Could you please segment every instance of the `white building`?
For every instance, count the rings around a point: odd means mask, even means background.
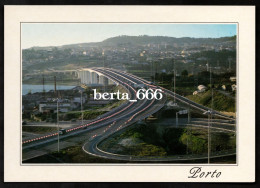
[[[232,87],[232,91],[236,91],[237,87],[234,83],[231,87]]]
[[[199,93],[206,92],[204,91],[208,88],[207,87],[203,85],[199,85],[198,88],[198,90],[193,92],[193,95],[197,95]]]
[[[55,102],[50,102],[48,103],[40,103],[39,106],[39,112],[43,113],[44,112],[49,112],[53,110],[54,113],[58,112],[57,111],[57,103]],[[71,108],[71,104],[69,103],[59,103],[58,108],[60,113],[61,112],[68,112]]]
[[[236,81],[236,77],[230,77],[231,82],[235,82]]]
[[[207,88],[207,87],[203,85],[199,85],[198,88],[198,89],[200,92],[204,92]]]

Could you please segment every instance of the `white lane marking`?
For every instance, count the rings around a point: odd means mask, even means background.
[[[131,102],[137,102],[137,100],[128,100]]]

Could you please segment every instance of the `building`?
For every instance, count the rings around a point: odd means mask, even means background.
[[[230,77],[230,81],[233,82],[237,81],[236,80],[236,77]]]
[[[230,87],[232,87],[232,91],[236,91],[237,87],[236,84],[234,84]]]
[[[207,88],[207,87],[203,85],[199,85],[198,88],[198,90],[193,92],[193,95],[197,95],[199,93],[205,92]]]
[[[45,102],[47,103],[43,103],[39,104],[39,112],[44,113],[48,113],[52,112],[57,113],[57,102]],[[60,112],[66,112],[70,111],[71,107],[71,104],[67,102],[62,103],[61,101],[58,106],[59,113]]]
[[[198,88],[199,93],[200,92],[204,92],[207,88],[207,87],[203,85],[199,85]]]

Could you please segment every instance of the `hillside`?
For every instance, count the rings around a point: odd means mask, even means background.
[[[57,70],[77,69],[83,67],[104,66],[104,60],[106,67],[112,67],[121,69],[128,68],[152,70],[154,62],[160,62],[158,69],[158,71],[170,70],[169,69],[172,65],[171,60],[175,60],[177,69],[181,71],[185,69],[191,72],[200,72],[204,70],[207,62],[218,68],[215,71],[222,73],[226,71],[230,64],[232,70],[235,70],[236,58],[236,36],[231,37],[213,38],[193,38],[187,37],[179,38],[163,36],[149,36],[145,35],[139,36],[123,36],[125,35],[109,38],[101,42],[87,43],[82,43],[59,46],[41,47],[35,47],[22,50],[22,62],[23,70],[27,70],[29,73],[33,71],[39,72]]]
[[[233,112],[235,112],[235,100],[220,93],[216,91],[214,91],[213,98],[213,109],[220,111]],[[190,95],[186,97],[190,99],[193,101],[205,106],[210,107],[211,107],[211,92],[209,89],[208,91],[204,93],[200,93],[196,95]]]
[[[236,41],[236,37],[235,36],[231,37],[213,38],[195,38],[185,37],[179,38],[163,36],[149,36],[145,35],[141,36],[127,36],[123,35],[121,36],[114,37],[104,40],[102,43],[102,44],[107,45],[124,44],[141,45],[150,44],[150,43],[154,44],[171,43],[175,43],[180,45],[184,45],[184,43],[195,43],[210,44],[222,42],[234,42]]]
[[[227,42],[233,43],[236,42],[236,36],[229,37],[213,38],[196,38],[184,37],[180,38],[163,36],[150,36],[146,35],[136,36],[131,36],[121,35],[123,36],[118,36],[109,38],[101,42],[81,43],[75,44],[71,44],[59,46],[56,46],[57,47],[61,49],[76,48],[92,47],[109,46],[115,46],[123,44],[130,45],[138,45],[153,44],[174,43],[175,43],[182,46],[186,43],[191,43],[206,44],[210,45],[211,44]],[[54,48],[55,46],[49,46],[45,47],[31,47],[35,50],[46,50]]]

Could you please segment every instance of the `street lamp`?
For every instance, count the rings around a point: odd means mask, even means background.
[[[81,97],[81,123],[83,126],[83,108],[82,101],[83,97],[82,99],[82,93],[83,93],[80,89]]]
[[[172,81],[175,83],[173,83],[174,85],[174,106],[177,106],[176,99],[176,74],[177,70],[176,72],[175,62],[173,58],[173,64],[174,66],[172,72],[173,70],[174,76],[174,77]]]
[[[203,113],[204,114],[208,115],[208,165],[210,163],[210,159],[211,149],[211,135],[210,128],[210,124],[212,124],[212,122],[210,122],[210,116],[211,118],[213,114],[214,114],[216,113],[212,110],[209,110]]]
[[[59,144],[60,144],[59,141],[59,129],[60,131],[59,124],[59,114],[58,116],[59,108],[59,98],[55,99],[57,100],[57,122],[58,136],[58,153],[59,151],[59,147],[60,149]]]
[[[105,71],[105,52],[106,51],[102,50],[103,64],[103,71]],[[104,86],[103,90],[104,88],[104,93],[106,90],[106,85],[104,81],[104,77],[103,80]]]
[[[176,129],[178,126],[178,113],[180,112],[176,112]]]
[[[174,64],[174,102],[176,105],[176,74],[175,61]]]

